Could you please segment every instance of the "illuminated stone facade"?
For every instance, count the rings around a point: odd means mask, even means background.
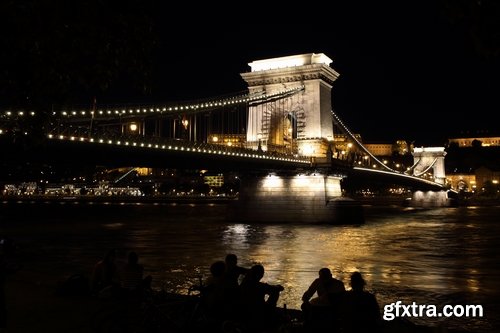
[[[423,147],[421,148],[414,148],[412,153],[414,157],[414,162],[415,166],[413,170],[413,175],[420,176],[432,168],[433,170],[434,181],[444,185],[446,180],[445,167],[445,163],[444,158],[446,154],[443,147],[429,147],[425,148]]]
[[[333,128],[331,110],[331,93],[332,85],[339,75],[336,71],[329,66],[332,60],[322,53],[306,54],[254,61],[249,64],[251,71],[240,75],[247,82],[250,94],[257,94],[264,91],[268,95],[290,89],[303,89],[302,91],[288,98],[257,105],[250,105],[249,110],[247,134],[247,145],[256,150],[259,146],[264,150],[269,150],[273,147],[282,145],[286,146],[289,139],[294,142],[289,144],[291,151],[296,143],[298,155],[324,157],[330,142],[333,138]]]

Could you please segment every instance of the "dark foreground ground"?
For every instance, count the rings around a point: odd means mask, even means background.
[[[116,330],[110,329],[117,326],[107,325],[111,321],[132,321],[132,317],[138,315],[137,311],[131,312],[124,312],[126,305],[122,302],[104,300],[88,296],[62,296],[55,292],[59,283],[51,281],[47,281],[26,271],[22,270],[8,276],[6,284],[7,326],[0,332],[17,333],[38,332],[65,333],[120,332],[148,332],[152,330],[139,326],[135,327],[130,326]],[[443,328],[415,326],[407,323],[387,322],[387,329],[383,332],[416,333],[473,333],[447,330]],[[300,322],[290,322],[285,329],[279,330],[280,333],[291,332],[301,333],[305,331]],[[208,327],[195,330],[210,332],[214,331],[213,327]],[[234,332],[229,325],[225,331],[220,328],[220,332]],[[299,310],[290,310],[289,314],[296,315]],[[120,313],[120,316],[113,316],[113,313]]]

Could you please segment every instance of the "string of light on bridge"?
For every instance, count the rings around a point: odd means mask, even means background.
[[[92,138],[58,135],[49,134],[46,136],[50,139],[56,139],[70,141],[76,141],[93,144],[105,144],[119,146],[123,146],[136,147],[148,149],[155,149],[173,151],[179,151],[189,153],[210,154],[231,156],[243,158],[260,159],[279,161],[284,162],[297,163],[306,165],[311,163],[308,157],[284,157],[267,155],[263,153],[248,153],[232,151],[229,149],[225,148],[225,150],[212,147],[213,149],[200,148],[194,147],[186,147],[179,144],[174,145],[172,144],[161,144],[145,142],[115,140],[100,138]]]
[[[166,112],[170,113],[195,112],[199,112],[217,107],[221,107],[254,102],[266,101],[270,99],[282,97],[294,94],[305,89],[304,84],[297,87],[286,89],[270,94],[266,94],[264,90],[250,94],[245,94],[226,99],[208,100],[203,102],[180,104],[168,106],[165,105],[161,106],[133,108],[118,108],[102,110],[98,110],[66,111],[52,112],[52,116],[73,117],[93,117],[104,116],[108,117],[113,116],[136,115],[141,114],[162,113]],[[2,116],[6,118],[24,116],[28,114],[32,116],[36,115],[35,111],[25,112],[27,111],[15,111],[4,111]]]

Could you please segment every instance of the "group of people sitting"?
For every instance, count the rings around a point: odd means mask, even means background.
[[[269,284],[261,281],[265,272],[264,267],[260,264],[256,264],[249,268],[246,268],[238,265],[236,254],[227,254],[224,260],[214,262],[210,267],[210,276],[201,288],[202,299],[205,310],[213,318],[220,321],[229,320],[233,320],[244,324],[252,331],[279,325],[280,321],[280,313],[277,307],[280,292],[284,290],[283,286]]]
[[[234,254],[227,254],[225,259],[213,262],[210,267],[210,276],[198,287],[205,313],[215,321],[222,322],[229,320],[242,323],[251,331],[257,332],[278,327],[285,319],[286,314],[283,309],[277,307],[280,292],[284,290],[284,286],[271,284],[262,281],[266,270],[260,263],[247,268],[238,265],[238,257]],[[378,303],[374,295],[364,289],[366,283],[360,272],[353,272],[350,278],[351,290],[346,290],[343,282],[333,277],[330,269],[325,267],[319,270],[318,275],[303,294],[301,310],[304,327],[307,332],[320,332],[324,331],[352,333],[359,332],[380,332],[382,320]],[[138,261],[137,252],[129,252],[127,264],[120,268],[115,264],[116,252],[111,249],[94,267],[90,282],[91,293],[100,297],[140,297],[145,290],[151,290],[151,276],[144,277],[144,268]]]
[[[319,270],[318,276],[304,293],[302,297],[303,302],[301,308],[303,312],[305,328],[312,333],[327,330],[331,332],[359,333],[364,332],[376,333],[381,331],[382,327],[382,319],[378,302],[373,294],[365,290],[366,283],[360,272],[355,272],[351,274],[350,279],[351,290],[346,290],[343,282],[333,277],[330,269],[325,267]]]
[[[134,251],[128,252],[127,263],[120,268],[116,263],[116,250],[110,249],[104,256],[102,260],[98,261],[93,268],[92,274],[90,280],[90,294],[103,298],[135,297],[140,299],[145,291],[151,290],[152,277],[149,275],[144,278],[144,267],[139,262],[138,254]]]
[[[282,309],[276,308],[280,293],[285,288],[280,285],[274,285],[260,281],[266,272],[261,264],[257,264],[248,269],[238,265],[236,255],[228,254],[224,261],[215,261],[210,268],[211,275],[202,290],[205,306],[210,315],[222,319],[233,319],[244,322],[250,330],[258,331],[263,328],[272,329],[283,322],[285,313]],[[333,277],[330,269],[325,267],[319,270],[319,275],[310,285],[303,295],[301,308],[304,327],[307,332],[344,332],[348,333],[367,332],[380,332],[382,321],[379,306],[375,296],[364,289],[366,284],[360,272],[354,272],[350,278],[351,290],[346,290],[343,282]]]

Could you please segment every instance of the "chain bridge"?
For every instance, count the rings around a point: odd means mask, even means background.
[[[323,53],[310,53],[249,62],[250,71],[240,74],[249,87],[247,91],[199,100],[166,103],[159,105],[130,104],[116,105],[93,105],[87,108],[69,108],[47,112],[44,117],[43,134],[50,145],[60,153],[58,158],[79,161],[90,158],[93,162],[113,166],[143,166],[173,168],[200,168],[238,171],[250,175],[248,184],[240,195],[255,205],[245,205],[249,211],[258,206],[276,214],[276,219],[282,219],[285,210],[309,220],[310,207],[315,207],[316,220],[329,219],[328,204],[342,197],[341,181],[345,178],[374,179],[410,186],[414,191],[444,193],[432,202],[446,203],[446,190],[444,170],[444,147],[416,148],[413,153],[415,164],[404,172],[393,169],[373,155],[332,109],[332,89],[339,74],[331,66],[332,60]],[[19,124],[23,118],[35,117],[38,111],[3,111],[0,115],[0,135],[19,135]],[[430,180],[428,176],[430,170],[435,173]]]

